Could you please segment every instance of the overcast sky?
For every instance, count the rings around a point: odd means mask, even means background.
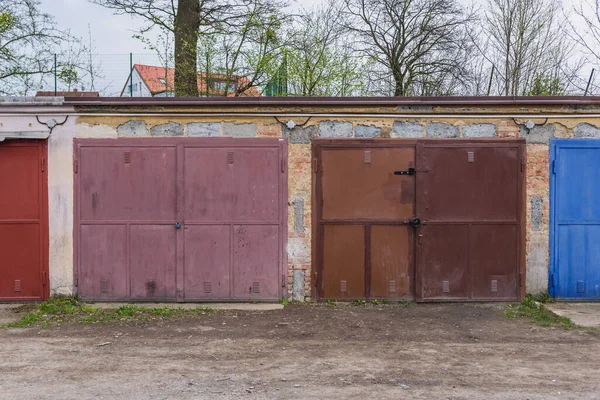
[[[125,83],[129,68],[129,53],[134,53],[134,63],[157,65],[159,64],[158,58],[137,39],[132,38],[134,32],[143,22],[139,19],[133,18],[127,15],[116,15],[110,10],[91,3],[87,0],[42,0],[42,6],[43,10],[53,15],[60,29],[69,29],[74,36],[83,38],[87,43],[88,37],[88,23],[90,27],[103,74],[105,78],[98,89],[103,90],[108,94],[114,95],[118,94]],[[320,4],[322,0],[292,0],[291,9],[308,8]],[[484,4],[484,0],[458,0],[466,5],[473,1],[477,4]],[[566,7],[571,4],[571,0],[565,0],[564,3]],[[573,0],[577,2],[584,0]]]

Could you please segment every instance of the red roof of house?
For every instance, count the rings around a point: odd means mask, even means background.
[[[168,91],[174,91],[174,69],[154,66],[135,64],[134,68],[138,73],[152,94]],[[206,73],[198,73],[198,92],[204,94],[208,92],[212,95],[217,96],[224,93],[211,89],[207,92],[206,77]],[[260,95],[258,90],[253,86],[240,95],[242,96],[249,97],[257,97]],[[241,76],[230,76],[229,79],[236,80],[238,85],[248,85],[248,78]],[[229,76],[222,74],[216,74],[210,73],[209,78],[213,80],[227,80]],[[235,96],[235,90],[231,89],[232,93],[228,93],[229,98]]]
[[[38,97],[51,97],[55,96],[62,97],[99,97],[99,92],[83,91],[78,91],[77,89],[73,89],[73,91],[56,91],[58,92],[50,91],[38,91],[35,96]]]

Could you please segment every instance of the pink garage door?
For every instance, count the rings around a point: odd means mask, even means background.
[[[140,138],[136,139],[76,139],[75,169],[76,185],[76,259],[75,280],[78,294],[85,300],[186,301],[224,300],[275,300],[282,297],[286,280],[285,239],[287,234],[286,225],[287,185],[285,140],[269,138],[237,139],[221,138]]]

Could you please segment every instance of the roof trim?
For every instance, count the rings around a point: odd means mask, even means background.
[[[153,105],[160,106],[282,106],[419,106],[427,105],[438,106],[448,105],[453,106],[507,105],[511,106],[528,105],[566,105],[589,104],[600,104],[600,97],[582,96],[528,97],[501,97],[496,97],[197,97],[189,98],[167,97],[158,98],[154,97],[115,97],[65,98],[64,103],[74,106],[100,106],[104,105],[141,106]]]

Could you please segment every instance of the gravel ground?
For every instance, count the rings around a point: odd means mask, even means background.
[[[66,323],[45,328],[0,328],[0,398],[9,399],[288,399],[600,399],[600,332],[577,329],[545,328],[534,325],[525,319],[507,319],[504,315],[505,304],[415,304],[407,306],[293,305],[274,311],[222,311],[179,318],[158,318],[153,321],[126,321],[101,324]]]

